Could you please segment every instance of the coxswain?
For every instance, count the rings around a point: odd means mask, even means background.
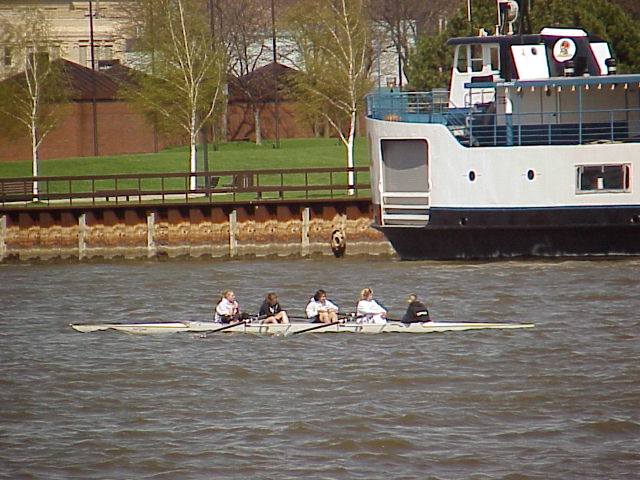
[[[400,322],[406,323],[427,322],[431,322],[429,312],[426,306],[419,301],[416,294],[412,294],[408,297],[407,301],[409,305],[406,312]]]
[[[338,321],[338,315],[339,308],[327,298],[326,292],[320,288],[309,301],[305,309],[307,317],[309,318],[312,323],[332,323]]]
[[[238,301],[236,299],[234,292],[230,290],[222,291],[221,297],[216,306],[214,316],[214,321],[218,323],[232,323],[247,319],[248,315],[241,313]]]
[[[289,322],[288,315],[282,308],[278,301],[278,297],[275,293],[271,292],[267,294],[267,295],[259,310],[259,316],[264,319],[262,323],[269,324],[275,323],[288,324]]]
[[[364,288],[361,292],[360,298],[357,304],[356,311],[356,320],[361,323],[372,324],[382,324],[386,323],[387,310],[375,300],[373,298],[373,292],[371,288]]]

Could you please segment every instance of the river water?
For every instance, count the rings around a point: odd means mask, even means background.
[[[391,259],[321,259],[302,260],[188,261],[0,266],[0,478],[5,479],[506,479],[640,479],[640,260],[460,263],[404,262]],[[416,291],[429,305],[432,318],[445,321],[535,322],[536,329],[457,332],[421,335],[395,334],[376,335],[330,334],[271,337],[218,334],[202,338],[186,333],[139,337],[112,332],[78,333],[66,326],[71,322],[110,322],[208,319],[218,291],[234,288],[244,310],[254,313],[266,291],[275,290],[290,314],[301,315],[307,298],[321,287],[345,310],[351,310],[361,288],[369,285],[395,318],[403,313],[406,294]]]

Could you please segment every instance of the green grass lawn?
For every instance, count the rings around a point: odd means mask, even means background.
[[[273,142],[268,141],[259,147],[249,142],[233,142],[221,144],[214,150],[213,145],[209,146],[209,171],[267,169],[284,169],[346,166],[345,150],[340,141],[334,138],[307,138],[305,139],[282,139],[280,148],[273,148]],[[189,150],[186,146],[170,148],[158,153],[40,160],[40,176],[67,176],[154,173],[171,173],[188,172],[189,164]],[[0,162],[0,177],[29,177],[31,173],[31,160],[18,162]],[[355,146],[355,166],[368,166],[368,152],[365,138],[357,138]]]
[[[209,171],[277,170],[286,172],[292,169],[327,167],[346,167],[345,149],[337,139],[315,138],[282,140],[280,148],[274,148],[270,141],[259,147],[249,142],[232,142],[209,148]],[[40,177],[66,177],[129,174],[189,173],[189,149],[185,146],[168,148],[160,153],[42,160],[40,164]],[[174,178],[115,179],[91,180],[53,180],[42,182],[39,186],[42,194],[77,194],[112,191],[127,189],[138,191],[178,191],[186,192],[189,188],[189,176],[181,176]],[[262,174],[256,179],[261,187],[276,187],[282,184],[288,186],[317,185],[347,185],[347,174],[335,173],[331,176],[326,173],[309,174],[289,174],[282,177],[278,174]],[[16,162],[0,162],[0,178],[17,177],[31,177],[31,161]],[[368,152],[365,138],[357,138],[355,149],[355,166],[368,166]],[[286,192],[286,198],[302,198],[306,195],[315,198],[325,198],[336,195],[336,191],[324,190],[305,192]],[[256,193],[246,192],[236,196],[216,194],[218,200],[249,200],[256,197]],[[359,172],[355,182],[359,184],[369,184],[369,172]],[[233,174],[220,175],[218,188],[232,182]],[[347,195],[344,189],[338,196]]]

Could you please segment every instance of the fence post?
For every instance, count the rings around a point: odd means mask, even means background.
[[[306,207],[302,209],[301,230],[301,256],[308,256],[310,247],[309,235],[310,227],[310,208]]]
[[[7,235],[7,216],[3,214],[0,218],[0,262],[3,261],[7,253],[6,239]]]
[[[84,213],[79,216],[78,221],[78,258],[81,259],[85,258],[86,254],[86,231],[87,229],[86,216]]]
[[[233,209],[229,215],[229,238],[230,256],[233,257],[237,256],[237,210]]]
[[[155,234],[156,212],[151,212],[147,214],[147,257],[150,258],[156,255],[157,252],[155,240]]]

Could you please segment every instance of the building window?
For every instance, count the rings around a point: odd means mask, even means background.
[[[87,45],[80,45],[78,49],[78,64],[79,64],[86,67],[90,67],[90,63],[89,48]]]
[[[577,166],[577,186],[579,192],[624,192],[630,190],[630,167],[627,163],[622,165]]]
[[[3,58],[3,64],[8,67],[12,65],[12,55],[11,48],[9,47],[4,47]]]
[[[100,60],[109,60],[113,59],[113,46],[111,45],[105,44],[100,48],[100,52],[98,56],[99,61]]]

